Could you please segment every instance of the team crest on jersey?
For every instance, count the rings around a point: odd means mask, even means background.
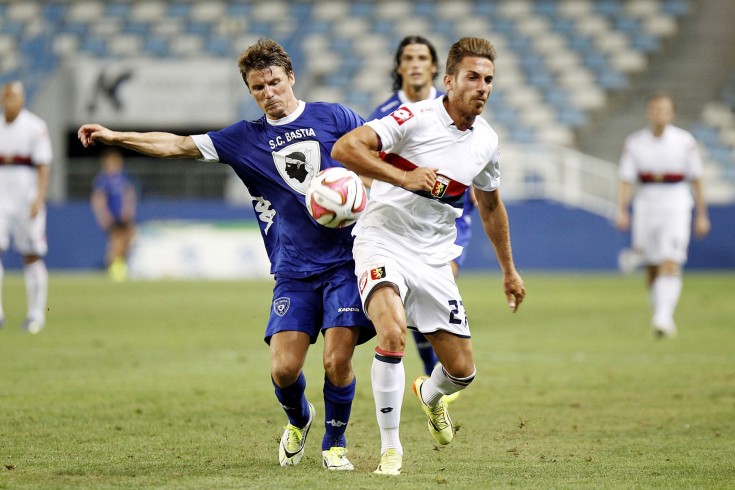
[[[435,198],[439,198],[443,197],[445,193],[449,186],[450,179],[442,175],[438,175],[431,193]]]
[[[382,267],[377,267],[370,270],[370,276],[372,280],[378,280],[384,278],[386,275],[386,271],[384,266],[380,266]]]
[[[289,186],[300,194],[305,195],[309,184],[313,176],[317,174],[320,170],[321,162],[321,150],[318,141],[300,141],[300,142],[290,145],[272,153],[274,163],[279,173],[283,179]]]
[[[279,316],[283,317],[288,310],[290,306],[290,298],[285,297],[281,297],[274,300],[273,305],[273,309],[275,313]]]
[[[412,112],[406,107],[400,107],[390,115],[395,119],[399,126],[403,124],[414,116]]]

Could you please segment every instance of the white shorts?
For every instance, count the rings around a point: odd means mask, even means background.
[[[634,211],[632,227],[632,242],[633,248],[641,253],[645,264],[650,265],[659,265],[665,261],[670,260],[682,265],[686,262],[691,233],[691,210],[673,212],[647,211],[641,212]]]
[[[466,312],[449,263],[437,266],[427,264],[408,250],[403,252],[394,250],[389,251],[371,241],[360,240],[356,238],[353,250],[360,294],[364,311],[366,300],[377,285],[388,283],[393,284],[397,287],[406,312],[408,327],[426,334],[442,330],[466,338],[471,338]]]
[[[12,239],[15,249],[22,255],[30,255],[45,256],[47,252],[46,227],[46,212],[45,207],[41,209],[35,218],[30,219],[30,205],[25,206],[0,206],[0,253],[7,250]]]

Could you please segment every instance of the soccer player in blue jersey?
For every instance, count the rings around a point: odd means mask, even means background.
[[[131,242],[135,232],[136,190],[129,176],[124,170],[124,162],[122,153],[116,148],[108,148],[101,153],[101,171],[94,177],[90,202],[96,220],[101,229],[107,234],[108,240],[105,261],[110,278],[114,281],[119,282],[127,279],[127,258]]]
[[[363,312],[354,271],[351,229],[331,229],[318,225],[306,212],[305,195],[310,179],[321,169],[341,165],[329,156],[335,140],[365,122],[360,116],[342,105],[329,103],[306,103],[297,99],[293,91],[295,80],[291,60],[282,46],[270,39],[261,39],[242,53],[238,64],[244,81],[254,99],[265,114],[256,121],[241,121],[219,131],[190,136],[159,132],[115,132],[96,124],[86,124],[79,129],[78,136],[84,146],[99,143],[121,146],[151,156],[169,158],[193,158],[229,164],[250,191],[275,280],[271,311],[265,334],[271,355],[271,374],[276,396],[289,420],[278,445],[280,466],[297,465],[304,453],[305,442],[315,414],[314,406],[305,398],[306,381],[302,370],[309,346],[317,341],[320,330],[324,337],[324,395],[326,432],[322,442],[322,465],[329,470],[353,470],[347,457],[345,430],[349,420],[356,382],[352,366],[353,349],[376,334]]]
[[[402,105],[443,96],[444,92],[437,90],[433,84],[438,74],[438,57],[435,47],[428,39],[417,35],[406,36],[400,43],[395,54],[393,73],[393,94],[373,111],[368,120],[379,119],[390,114]],[[467,188],[462,215],[456,219],[457,237],[455,243],[463,248],[461,254],[451,261],[452,273],[457,276],[466,256],[466,250],[471,238],[471,220],[474,209],[474,195],[471,188]],[[417,330],[411,330],[426,374],[430,375],[439,360],[427,339]],[[459,391],[446,401],[453,401],[459,393]]]

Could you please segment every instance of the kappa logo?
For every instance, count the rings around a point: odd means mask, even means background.
[[[342,421],[337,421],[334,419],[331,420],[325,422],[325,423],[334,427],[340,427],[345,426],[348,424]]]
[[[284,297],[276,299],[273,303],[273,309],[275,313],[279,316],[283,317],[288,310],[290,306],[290,298]]]
[[[370,272],[370,275],[372,280],[378,280],[384,278],[386,275],[386,271],[384,266],[383,266],[372,269]]]
[[[443,197],[445,193],[448,188],[451,181],[450,179],[442,175],[438,175],[433,188],[431,192],[432,196],[439,198]]]
[[[406,107],[401,107],[394,112],[390,115],[395,119],[399,126],[403,124],[409,120],[414,116],[412,112]]]
[[[305,195],[311,180],[320,170],[321,164],[321,151],[319,143],[315,141],[300,141],[272,153],[275,166],[283,180],[293,189],[299,193]]]

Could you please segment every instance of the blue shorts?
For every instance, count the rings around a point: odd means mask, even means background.
[[[317,341],[319,332],[334,327],[353,327],[360,328],[359,345],[375,336],[375,329],[363,312],[354,269],[354,262],[351,261],[343,265],[318,275],[303,279],[287,278],[276,278],[270,317],[266,329],[264,340],[268,344],[273,334],[283,331],[298,331],[308,333],[312,344]]]

